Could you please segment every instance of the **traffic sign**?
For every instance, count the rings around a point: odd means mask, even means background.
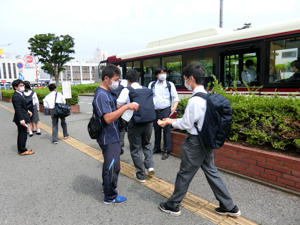
[[[1,80],[1,81],[4,85],[6,82],[6,80]]]
[[[25,55],[25,63],[29,63],[28,64],[33,62],[33,57],[31,55],[27,55],[26,57]]]
[[[23,80],[24,80],[24,77],[22,73],[19,73],[18,79]]]
[[[17,66],[19,69],[23,68],[23,63],[19,62],[18,61]]]

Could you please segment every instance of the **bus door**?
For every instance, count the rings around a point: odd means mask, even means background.
[[[235,82],[237,87],[245,87],[245,83],[249,86],[258,86],[258,74],[260,70],[259,67],[260,56],[259,55],[259,49],[240,49],[238,50],[225,51],[221,56],[221,66],[220,70],[221,74],[221,80],[225,87],[233,87]]]

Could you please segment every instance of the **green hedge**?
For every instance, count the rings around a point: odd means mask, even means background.
[[[285,98],[276,96],[272,97],[249,95],[251,96],[238,95],[237,93],[231,94],[227,94],[222,90],[212,89],[223,95],[231,102],[233,115],[233,121],[231,131],[228,139],[235,142],[240,141],[252,144],[271,147],[280,150],[287,150],[289,149],[295,152],[300,152],[300,98],[291,97]],[[178,107],[178,117],[181,117],[187,104],[188,98],[180,100]]]
[[[97,87],[99,87],[99,83],[94,83],[96,84],[82,85],[78,85],[72,86],[72,90],[76,91],[80,94],[85,93],[94,93]]]
[[[43,104],[43,100],[46,95],[50,93],[49,89],[46,87],[44,88],[34,89],[34,90],[37,94],[40,104]],[[78,92],[72,89],[72,97],[71,99],[67,99],[67,103],[71,105],[75,105],[78,104],[79,101],[78,96]],[[14,92],[13,90],[1,90],[2,94],[2,96],[8,98],[12,98],[12,96]],[[61,92],[61,87],[58,87],[57,90]]]

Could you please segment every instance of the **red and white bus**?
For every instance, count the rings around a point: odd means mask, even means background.
[[[129,69],[134,69],[140,72],[142,84],[146,86],[153,80],[155,80],[154,71],[155,67],[163,66],[167,68],[168,74],[168,79],[175,84],[180,94],[189,93],[184,87],[182,72],[182,68],[193,62],[199,62],[205,67],[207,74],[207,80],[210,81],[214,75],[223,83],[224,87],[232,87],[234,83],[238,86],[238,91],[247,91],[243,83],[242,76],[242,72],[245,68],[245,62],[251,59],[254,63],[254,69],[257,75],[255,80],[248,85],[253,86],[263,86],[258,93],[263,94],[278,92],[281,95],[300,94],[300,79],[291,79],[294,73],[291,67],[291,62],[300,59],[300,20],[293,21],[265,26],[233,31],[227,31],[220,29],[207,29],[156,41],[149,43],[145,49],[140,50],[108,57],[105,63],[113,63],[122,67],[123,75],[126,79],[126,72]]]

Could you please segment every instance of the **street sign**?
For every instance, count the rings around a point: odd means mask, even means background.
[[[23,63],[19,62],[18,61],[17,66],[19,69],[23,68]]]
[[[6,82],[6,80],[1,80],[1,81],[4,85]]]
[[[26,57],[25,55],[25,63],[29,64],[33,62],[33,57],[31,55],[27,55]]]
[[[24,80],[24,77],[22,73],[19,73],[18,79],[23,80]]]

